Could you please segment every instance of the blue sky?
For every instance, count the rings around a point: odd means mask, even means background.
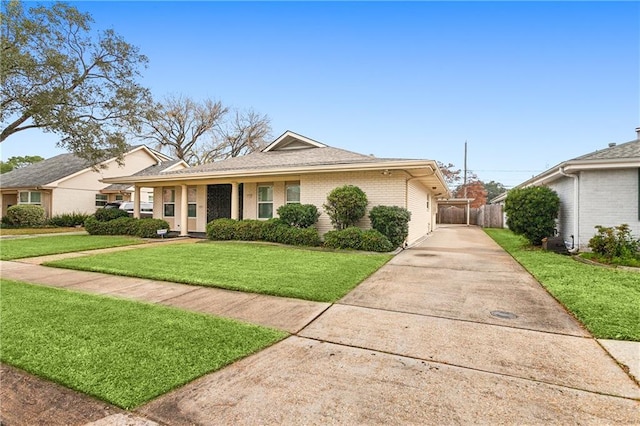
[[[288,129],[333,146],[380,157],[425,158],[463,166],[464,142],[468,141],[468,166],[484,181],[496,180],[510,187],[562,161],[635,138],[635,127],[640,126],[640,2],[207,2],[71,2],[94,17],[96,28],[113,28],[151,59],[142,81],[159,98],[168,94],[185,94],[196,99],[213,98],[231,106],[254,109],[271,117],[274,137]],[[31,130],[9,138],[0,146],[2,159],[15,155],[53,156],[63,151],[55,148],[56,136]]]

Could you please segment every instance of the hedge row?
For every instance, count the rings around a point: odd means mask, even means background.
[[[157,238],[158,236],[156,231],[160,229],[169,229],[169,225],[166,221],[159,219],[154,219],[148,218],[140,219],[129,217],[120,217],[112,220],[104,221],[99,221],[95,216],[91,216],[84,221],[85,230],[92,235],[129,235],[144,238]],[[119,210],[117,209],[106,209],[109,210]]]
[[[218,240],[267,241],[290,245],[309,246],[319,246],[321,242],[316,228],[299,228],[290,226],[279,219],[271,219],[266,221],[252,220],[217,219],[207,224],[206,232],[209,239]]]
[[[320,246],[322,242],[315,228],[299,228],[290,226],[278,218],[265,221],[249,220],[217,219],[207,224],[207,237],[212,240],[267,241],[290,245],[313,246]],[[393,246],[387,237],[375,230],[368,230],[364,231],[354,226],[340,231],[331,231],[325,234],[324,246],[329,248],[352,249],[368,251],[387,252],[393,250]]]

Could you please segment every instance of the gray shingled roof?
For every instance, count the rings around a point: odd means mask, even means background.
[[[90,166],[89,162],[74,155],[70,153],[59,155],[4,174],[0,175],[0,188],[31,188],[39,186],[44,186],[65,177],[80,171]]]
[[[157,175],[172,166],[180,162],[182,160],[178,159],[163,162],[150,166],[132,175],[135,176],[148,176]],[[106,191],[124,191],[129,189],[133,185],[129,184],[112,184],[103,189]]]
[[[162,175],[171,174],[185,174],[256,169],[268,169],[288,167],[298,167],[339,164],[370,163],[395,160],[393,159],[382,159],[327,146],[318,148],[298,149],[289,151],[285,150],[280,150],[265,152],[255,152],[244,156],[232,158],[177,171],[162,173]]]
[[[620,144],[600,150],[575,158],[569,161],[580,160],[578,161],[587,160],[613,160],[617,159],[640,158],[640,140],[635,140]]]

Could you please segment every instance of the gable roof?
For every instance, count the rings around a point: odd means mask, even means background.
[[[30,165],[0,175],[0,187],[5,188],[29,188],[43,186],[88,168],[91,164],[86,160],[78,157],[70,153],[58,155]]]
[[[640,168],[640,139],[630,141],[620,144],[612,144],[607,148],[599,150],[562,162],[516,186],[515,188],[521,188],[538,185],[543,185],[554,181],[568,174],[578,172],[584,170],[599,170],[629,168]],[[506,198],[508,191],[490,200],[490,204],[502,202]]]
[[[435,161],[391,158],[378,158],[332,147],[297,134],[288,130],[262,151],[181,170],[162,172],[154,176],[123,176],[102,179],[107,183],[131,183],[141,184],[154,182],[155,186],[165,182],[185,182],[239,179],[252,177],[267,178],[271,176],[296,175],[314,173],[378,170],[403,170],[426,185],[435,189],[441,194],[449,194],[449,190]]]
[[[156,175],[162,172],[171,170],[174,166],[182,164],[183,166],[188,167],[187,163],[179,159],[173,160],[163,161],[153,165],[141,170],[131,176],[143,176]],[[117,184],[112,184],[104,188],[101,192],[120,191],[128,191],[132,190],[131,184],[127,184],[115,183]]]
[[[32,188],[46,186],[71,176],[82,172],[91,168],[90,162],[71,153],[67,153],[58,155],[0,175],[0,188]],[[136,145],[129,148],[125,155],[138,150],[143,149],[159,161],[171,159],[165,155],[149,148],[144,145]],[[100,165],[115,161],[115,157],[103,161]]]

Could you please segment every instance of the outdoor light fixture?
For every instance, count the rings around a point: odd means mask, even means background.
[[[382,171],[381,174],[386,176],[391,175],[391,172],[387,169],[386,169]]]

